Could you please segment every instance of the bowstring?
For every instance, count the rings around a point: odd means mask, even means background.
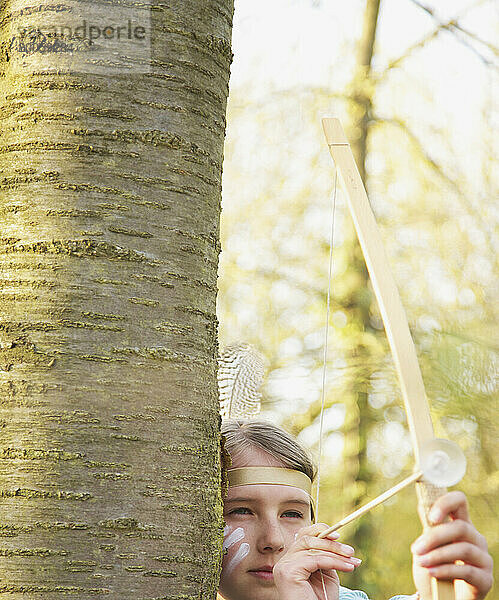
[[[328,343],[330,304],[333,257],[335,215],[337,191],[337,170],[335,166],[335,171],[334,186],[332,195],[331,224],[329,246],[329,266],[327,296],[327,301],[325,325],[324,340],[324,346],[322,372],[321,403],[319,437],[318,460],[317,481],[315,505],[315,523],[318,519],[320,484],[323,441],[324,420],[325,400],[326,370]],[[322,568],[320,571],[323,591],[325,600],[328,600],[328,597],[323,575]]]

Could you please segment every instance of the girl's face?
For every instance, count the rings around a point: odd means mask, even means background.
[[[224,548],[226,552],[223,559],[220,592],[226,600],[278,600],[277,592],[273,582],[272,568],[283,555],[294,540],[298,530],[311,524],[309,498],[305,491],[291,486],[262,484],[241,486],[230,488],[224,504],[224,517],[226,525],[224,532]],[[251,466],[270,466],[283,467],[282,463],[262,450],[250,449],[238,460],[233,460],[232,468]]]

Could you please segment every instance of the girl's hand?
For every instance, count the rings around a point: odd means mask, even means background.
[[[315,536],[328,527],[324,524],[317,524],[303,528],[297,533],[295,541],[274,567],[274,582],[281,600],[326,600],[323,589],[323,581],[329,600],[339,600],[339,580],[336,570],[347,572],[351,572],[361,563],[360,559],[353,557],[354,549],[335,540],[340,536],[336,533],[332,533],[324,539],[320,539]]]
[[[444,495],[437,500],[430,511],[430,520],[436,525],[428,529],[412,544],[413,560],[413,574],[415,583],[422,600],[431,600],[430,576],[445,580],[456,579],[455,586],[456,600],[483,600],[491,588],[493,579],[492,574],[493,561],[488,552],[486,540],[472,524],[469,516],[466,498],[462,492],[454,491]]]

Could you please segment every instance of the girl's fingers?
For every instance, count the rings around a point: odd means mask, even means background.
[[[295,539],[306,535],[311,536],[316,536],[323,531],[329,527],[323,523],[317,523],[310,526],[302,528],[298,532],[295,536]],[[326,537],[332,539],[337,539],[341,535],[337,532],[333,532]]]
[[[332,554],[329,552],[316,550],[318,551],[310,551],[307,555],[302,558],[302,563],[304,567],[308,572],[312,573],[320,569],[327,570],[333,570],[347,572],[353,571],[360,563],[360,559],[354,559],[354,561],[341,556]]]
[[[486,551],[487,547],[485,539],[474,527],[471,523],[463,520],[457,520],[445,523],[430,528],[412,544],[411,549],[414,554],[419,555],[425,554],[430,551],[438,547],[460,541],[465,541],[477,546]]]
[[[337,582],[338,578],[336,570],[332,569],[322,569],[319,571],[317,571],[311,575],[311,579],[314,578],[321,578],[321,574],[323,576],[326,584],[332,582]]]
[[[327,538],[320,539],[315,536],[304,535],[297,539],[296,544],[297,549],[310,550],[323,550],[347,557],[352,557],[355,551],[353,547]]]
[[[415,541],[411,548],[414,555],[414,564],[428,572],[431,576],[444,580],[460,580],[472,588],[473,597],[484,598],[492,585],[492,559],[489,554],[486,540],[475,528],[470,519],[465,495],[455,490],[439,498],[434,504],[429,515],[429,519],[434,525]]]
[[[328,526],[323,523],[318,523],[301,529],[295,536],[295,543],[292,548],[292,551],[301,555],[300,559],[308,572],[313,573],[319,569],[330,570],[337,570],[345,572],[351,572],[363,561],[353,556],[354,548],[350,546],[336,541],[339,536],[338,532],[333,532],[326,537],[319,539],[317,536],[320,532],[325,530]]]
[[[489,590],[492,584],[492,576],[491,572],[469,564],[446,564],[430,568],[429,571],[430,575],[439,579],[448,580],[452,580],[457,579],[466,581],[469,584],[479,590]]]
[[[329,551],[313,549],[308,550],[302,550],[301,553],[307,553],[310,555],[317,555],[326,553],[326,555],[332,556],[338,559],[343,562],[353,564],[355,567],[361,564],[362,560],[356,557],[352,556],[347,556]]]
[[[471,522],[469,515],[466,497],[461,491],[452,491],[438,498],[433,505],[429,514],[429,521],[433,524],[443,523],[447,517],[454,519],[459,519],[465,521]]]
[[[441,547],[422,555],[415,556],[415,562],[419,565],[425,567],[433,567],[445,564],[449,564],[459,560],[470,565],[481,568],[491,568],[492,564],[492,560],[489,554],[482,549],[475,545],[467,542],[458,542]]]

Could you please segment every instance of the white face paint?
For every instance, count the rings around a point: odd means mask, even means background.
[[[232,547],[240,543],[245,538],[245,532],[243,528],[239,527],[232,531],[230,527],[226,526],[224,529],[224,536],[223,549],[225,553]],[[229,575],[242,561],[250,552],[250,544],[243,542],[237,549],[232,557],[224,567],[225,575]]]
[[[223,549],[224,551],[228,549],[236,543],[242,540],[245,536],[244,530],[240,527],[236,529],[225,538],[223,544]]]
[[[242,543],[232,558],[227,565],[226,570],[226,575],[230,575],[230,574],[242,561],[249,553],[250,549],[250,545],[247,543]]]

